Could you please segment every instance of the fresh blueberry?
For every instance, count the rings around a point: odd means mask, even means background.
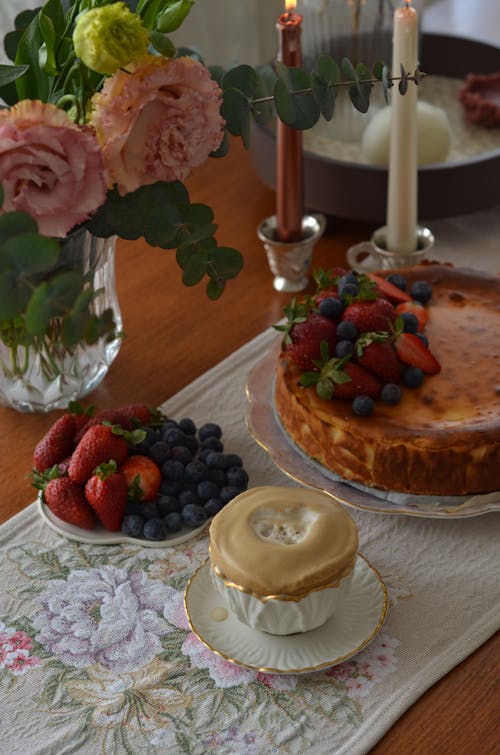
[[[178,498],[179,503],[181,507],[181,509],[189,505],[200,505],[201,503],[200,498],[193,491],[184,489],[179,493]]]
[[[193,460],[186,465],[185,470],[185,479],[193,482],[197,483],[203,480],[207,479],[208,473],[207,465],[202,462],[198,460]]]
[[[204,508],[206,513],[208,517],[213,517],[223,508],[223,504],[220,498],[215,497],[210,499],[204,504]]]
[[[350,271],[340,277],[337,283],[337,287],[338,293],[340,297],[344,297],[346,294],[356,296],[359,291],[359,284],[357,276],[354,272]],[[350,293],[351,291],[356,293]]]
[[[213,482],[209,480],[204,480],[197,484],[196,493],[198,498],[204,502],[209,500],[210,498],[217,497],[219,493],[219,487]]]
[[[156,430],[150,427],[146,426],[140,428],[145,434],[144,438],[137,443],[133,444],[131,449],[134,454],[143,454],[147,455],[151,447],[159,440],[159,436]]]
[[[156,500],[146,501],[141,504],[142,508],[141,507],[141,512],[144,518],[148,520],[150,519],[159,517],[160,514],[158,504]]]
[[[241,467],[233,467],[228,469],[226,473],[227,481],[227,486],[232,486],[238,488],[242,491],[246,489],[248,485],[249,477],[247,472]]]
[[[235,497],[241,492],[237,487],[228,485],[220,489],[219,497],[224,506],[226,504]]]
[[[162,518],[152,518],[145,522],[143,529],[143,535],[146,539],[151,540],[159,541],[165,539],[167,535],[167,528],[165,523]]]
[[[412,313],[408,312],[404,312],[400,314],[403,326],[403,332],[409,333],[416,334],[418,330],[419,326],[419,322],[417,317]]]
[[[164,521],[168,532],[172,532],[172,533],[180,531],[183,527],[183,523],[180,514],[177,512],[171,512],[164,517]]]
[[[209,448],[207,449],[202,449],[198,455],[198,460],[204,463],[206,463],[207,458],[209,454],[213,452],[213,450]]]
[[[187,436],[178,428],[170,428],[162,433],[163,440],[172,447],[177,446],[182,446],[186,444],[186,440]]]
[[[136,499],[128,497],[126,500],[125,509],[125,516],[130,515],[140,515],[141,513],[142,506],[141,502]]]
[[[341,340],[355,341],[357,336],[357,330],[356,326],[352,322],[348,320],[344,320],[338,324],[336,331],[338,338]]]
[[[335,349],[335,357],[342,358],[346,356],[351,356],[354,351],[354,342],[347,340],[341,340],[336,343]]]
[[[204,449],[208,449],[220,452],[222,452],[224,447],[222,441],[218,438],[214,436],[209,436],[201,441],[201,447],[204,451]]]
[[[164,480],[181,481],[184,477],[184,465],[178,460],[174,459],[170,459],[162,464],[161,469],[161,473]]]
[[[160,431],[162,435],[171,429],[178,429],[179,427],[178,423],[175,420],[171,419],[167,419],[162,425],[160,429]]]
[[[160,485],[159,492],[160,496],[176,496],[182,491],[183,487],[183,480],[163,479]]]
[[[197,429],[196,425],[192,419],[188,418],[182,418],[178,423],[179,428],[187,435],[195,435]]]
[[[198,450],[200,445],[199,441],[195,436],[191,435],[186,435],[184,442],[185,445],[189,450],[194,457]]]
[[[187,446],[174,446],[171,450],[172,458],[184,465],[188,464],[193,459],[193,455]]]
[[[330,319],[334,320],[338,319],[341,315],[343,311],[344,307],[343,303],[338,299],[332,296],[328,296],[321,301],[319,305],[319,314]]]
[[[207,520],[207,513],[203,507],[197,504],[188,504],[182,509],[181,518],[185,525],[192,528],[199,527]]]
[[[402,275],[398,273],[392,273],[387,276],[387,280],[402,291],[406,291],[407,287],[407,283],[406,278]]]
[[[206,464],[208,468],[214,468],[225,469],[225,456],[221,452],[213,451],[207,455]]]
[[[143,517],[137,514],[128,514],[123,519],[121,530],[124,535],[132,537],[141,537],[143,532],[144,521]]]
[[[208,475],[208,479],[212,482],[219,488],[224,487],[227,481],[226,474],[224,470],[219,468],[209,468]]]
[[[341,296],[343,300],[347,301],[349,297],[353,298],[359,295],[359,285],[356,281],[356,283],[346,283],[342,290]],[[340,294],[340,289],[339,292]]]
[[[171,450],[169,445],[163,441],[156,441],[149,450],[149,455],[151,459],[161,466],[166,460],[170,458],[171,454]]]
[[[400,386],[396,384],[392,383],[386,383],[382,388],[380,396],[381,400],[385,403],[389,405],[397,405],[401,400],[403,392]]]
[[[158,498],[157,506],[159,515],[166,517],[165,516],[170,513],[179,511],[181,508],[181,504],[176,496],[168,495],[163,495]]]
[[[364,417],[368,417],[372,415],[375,407],[375,403],[373,399],[369,396],[364,395],[360,395],[355,397],[352,403],[352,408],[354,412],[357,416]]]
[[[422,342],[428,349],[429,346],[429,341],[427,337],[424,333],[420,332],[417,332],[416,334]]]
[[[208,422],[201,426],[198,433],[200,441],[201,442],[206,438],[210,436],[214,436],[221,439],[222,433],[220,426],[212,422]]]
[[[416,280],[411,286],[409,292],[410,296],[417,301],[423,304],[427,303],[432,297],[433,290],[431,285],[427,281],[421,280]]]
[[[239,467],[243,466],[243,462],[241,457],[237,454],[233,453],[226,453],[223,458],[223,463],[225,468],[235,467]]]
[[[423,372],[420,368],[412,366],[408,366],[403,370],[402,379],[405,386],[411,388],[416,388],[421,386],[423,382],[425,377]]]

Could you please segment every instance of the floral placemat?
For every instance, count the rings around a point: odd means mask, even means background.
[[[360,531],[360,549],[383,577],[391,601],[387,620],[380,633],[359,655],[332,668],[306,675],[270,675],[233,665],[207,650],[189,629],[183,606],[183,590],[192,572],[207,556],[207,534],[168,549],[85,545],[65,540],[45,526],[33,505],[0,527],[0,752],[14,754],[83,752],[184,753],[362,753],[368,751],[401,714],[432,684],[486,640],[500,626],[500,569],[497,552],[500,518],[496,514],[451,521],[380,515],[351,509]],[[291,484],[249,435],[244,421],[246,374],[276,335],[272,330],[255,339],[165,404],[172,417],[192,416],[197,422],[219,420],[227,446],[243,456],[252,484]]]

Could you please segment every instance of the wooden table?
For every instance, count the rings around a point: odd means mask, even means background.
[[[263,247],[256,237],[257,223],[274,212],[274,195],[257,178],[241,145],[236,142],[225,159],[206,163],[188,183],[192,201],[207,203],[214,208],[220,244],[235,246],[243,253],[245,262],[243,274],[229,285],[219,302],[208,301],[201,284],[191,289],[183,287],[174,252],[149,248],[143,241],[119,242],[117,265],[118,289],[124,324],[125,338],[119,354],[104,381],[83,403],[104,407],[136,402],[158,405],[281,317],[283,306],[291,296],[275,292]],[[496,728],[499,697],[500,659],[500,638],[492,638],[433,687],[410,708],[371,752],[404,755],[410,753],[429,754],[492,753],[500,747]],[[26,506],[36,497],[29,481],[33,446],[59,414],[25,415],[0,407],[0,449],[1,523]],[[313,267],[325,267],[343,263],[347,246],[369,237],[372,227],[355,222],[334,220],[316,249]]]

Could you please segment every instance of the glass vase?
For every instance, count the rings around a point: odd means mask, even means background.
[[[120,348],[122,323],[115,281],[115,254],[116,236],[106,239],[93,236],[84,228],[80,228],[61,241],[61,249],[59,261],[53,272],[76,271],[84,276],[86,289],[92,291],[89,307],[89,315],[106,323],[106,332],[96,338],[83,338],[70,348],[64,345],[61,336],[63,324],[61,318],[55,317],[50,320],[49,328],[41,335],[18,338],[12,338],[12,328],[16,326],[16,322],[0,322],[0,403],[22,412],[46,412],[67,407],[71,401],[80,399],[92,391],[103,379]],[[22,319],[18,325],[23,328]]]

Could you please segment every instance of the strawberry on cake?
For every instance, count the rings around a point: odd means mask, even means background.
[[[381,489],[416,494],[459,495],[500,490],[500,350],[497,337],[500,320],[500,278],[438,264],[428,264],[387,275],[362,274],[338,269],[317,274],[318,292],[304,301],[286,308],[289,324],[278,327],[284,334],[275,387],[275,408],[284,430],[303,452],[343,478]],[[322,322],[321,331],[315,331],[315,322],[329,320],[329,328]]]

